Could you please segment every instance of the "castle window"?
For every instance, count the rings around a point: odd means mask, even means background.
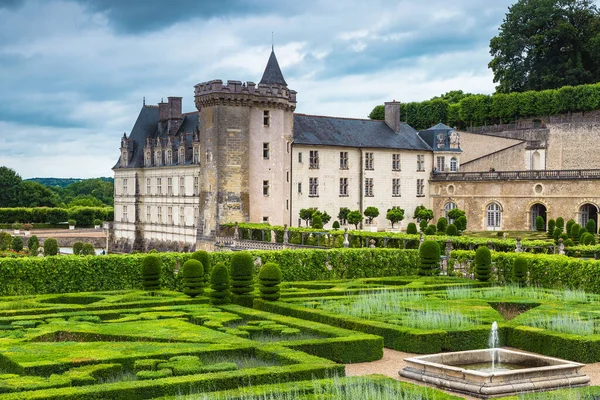
[[[425,171],[424,162],[424,155],[417,155],[417,171]]]
[[[315,178],[309,178],[309,197],[317,197],[319,196],[318,191],[318,178],[314,177]]]
[[[199,177],[195,176],[194,179],[194,195],[199,195]]]
[[[162,179],[159,177],[157,177],[157,195],[162,195]]]
[[[199,162],[199,147],[197,146],[195,146],[193,150],[193,162],[194,164],[198,164]]]
[[[424,197],[424,179],[417,179],[417,197]]]
[[[180,177],[179,180],[179,195],[181,196],[185,196],[185,177]]]
[[[263,223],[267,223],[268,225],[269,221],[269,217],[267,216],[263,216],[262,221]]]
[[[298,154],[298,162],[301,163],[302,163],[302,154],[300,151]]]
[[[146,178],[146,195],[151,195],[151,178]]]
[[[162,157],[161,152],[162,151],[159,150],[155,151],[155,160],[154,162],[155,166],[161,166],[162,162]]]
[[[318,151],[314,150],[315,151],[310,151],[309,156],[309,169],[318,169],[319,167],[319,158]]]
[[[452,157],[450,161],[450,171],[453,172],[457,172],[457,159],[454,157]]]
[[[167,180],[167,195],[172,196],[173,194],[172,181],[172,177],[168,177]]]
[[[392,157],[392,170],[395,171],[400,171],[401,169],[400,154],[393,154]]]
[[[123,206],[122,211],[122,222],[128,222],[128,213],[127,206]]]
[[[457,205],[453,202],[447,202],[444,206],[444,217],[449,220],[448,221],[449,223],[453,223],[455,221],[451,219],[449,219],[448,214],[450,210],[457,208]]]
[[[199,216],[199,207],[194,207],[194,223],[198,220]]]
[[[184,147],[180,147],[179,151],[178,160],[178,164],[183,165],[185,162],[185,149]]]
[[[339,192],[339,196],[342,197],[347,197],[348,195],[348,178],[340,178]]]
[[[184,226],[185,224],[185,209],[184,207],[180,207],[179,212],[179,225]]]
[[[497,203],[492,203],[487,206],[486,213],[486,223],[488,230],[494,230],[501,226],[501,206]]]
[[[300,181],[297,186],[298,190],[298,194],[302,194],[302,184]]]
[[[167,208],[167,218],[168,224],[173,224],[173,218],[172,207],[170,206],[168,207]]]
[[[147,206],[146,209],[146,222],[150,222],[151,220],[151,206]]]
[[[146,151],[145,153],[144,162],[145,167],[150,167],[152,166],[151,153],[150,151]]]
[[[345,170],[349,169],[348,168],[348,152],[340,152],[340,169]]]
[[[166,155],[166,165],[172,165],[172,152],[171,150],[167,150]]]
[[[443,156],[439,156],[436,158],[437,166],[437,171],[440,172],[444,172],[445,168],[445,157]]]
[[[123,187],[122,185],[123,191],[123,195],[125,195],[125,197],[128,193],[128,185],[127,178],[123,178]]]
[[[123,149],[122,151],[121,164],[122,167],[126,167],[128,164],[129,159],[128,161],[129,156],[128,155],[128,151],[127,149]]]
[[[289,182],[290,174],[290,172],[288,171],[286,171],[286,182]]]
[[[269,181],[267,180],[263,180],[263,196],[269,196]]]
[[[159,206],[157,208],[157,215],[158,221],[157,221],[160,225],[162,222],[162,208],[163,207]]]
[[[269,150],[269,143],[263,143],[263,159],[269,159],[270,157]]]
[[[395,197],[400,197],[401,195],[401,183],[399,178],[396,178],[392,179],[392,196]]]
[[[374,196],[373,191],[373,178],[365,178],[365,197],[372,197]]]
[[[270,125],[270,111],[268,110],[264,110],[263,113],[263,124],[265,127],[269,127]]]
[[[374,168],[374,153],[370,152],[366,153],[365,154],[365,170],[373,170]]]
[[[286,210],[289,210],[289,199],[286,199]]]

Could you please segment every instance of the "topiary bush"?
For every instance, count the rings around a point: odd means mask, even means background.
[[[553,235],[552,235],[555,241],[556,242],[557,242],[559,238],[562,234],[562,230],[558,227],[555,227],[553,231]]]
[[[235,252],[231,259],[231,292],[235,295],[233,299],[235,303],[251,307],[253,303],[253,297],[251,293],[254,289],[253,284],[253,278],[254,262],[252,256],[246,252]]]
[[[193,298],[203,294],[203,290],[205,280],[204,277],[204,268],[202,263],[195,259],[189,259],[183,264],[181,272],[182,276],[182,280],[183,292],[187,295]]]
[[[161,271],[162,263],[159,257],[154,255],[147,255],[142,261],[142,285],[145,290],[150,291],[160,290],[160,275]]]
[[[448,220],[444,217],[440,217],[437,222],[437,226],[436,227],[438,232],[445,233],[448,225]]]
[[[421,245],[419,249],[420,261],[419,267],[418,274],[422,276],[430,276],[439,275],[440,267],[439,268],[441,251],[439,244],[435,241],[431,240],[425,240]]]
[[[332,228],[336,230],[340,229],[340,224],[337,220],[333,222],[332,227]]]
[[[535,221],[536,229],[539,232],[544,232],[545,230],[545,222],[543,217],[541,216],[537,216]]]
[[[15,236],[12,241],[11,246],[12,250],[16,252],[20,252],[22,251],[24,246],[24,242],[22,238],[19,236]]]
[[[38,254],[38,250],[40,246],[39,244],[39,240],[36,235],[33,235],[29,237],[27,245],[28,245],[29,254],[32,256],[37,256]]]
[[[82,249],[80,253],[82,255],[96,255],[95,250],[92,244],[90,243],[84,243]]]
[[[575,223],[571,225],[569,231],[569,236],[573,241],[574,243],[578,242],[579,237],[579,233],[581,229],[580,225],[576,223]]]
[[[424,233],[427,235],[435,235],[436,231],[436,226],[432,224],[426,228]]]
[[[567,239],[563,241],[563,245],[566,247],[570,247],[575,245],[575,244],[572,239],[568,238],[570,239]]]
[[[205,284],[208,284],[210,279],[211,269],[211,264],[210,257],[207,251],[200,250],[193,253],[192,252],[191,258],[196,260],[202,263],[203,267]]]
[[[515,258],[513,266],[513,278],[514,282],[520,285],[525,285],[527,278],[528,267],[527,262],[527,257],[519,256]]]
[[[79,241],[78,241],[73,244],[73,255],[81,255],[81,252],[83,248],[83,242]]]
[[[210,293],[210,303],[214,305],[219,305],[226,304],[230,303],[230,279],[229,272],[226,266],[222,263],[219,263],[213,268],[210,279],[211,287],[212,291]]]
[[[594,235],[588,232],[586,232],[581,238],[580,243],[584,245],[595,245],[596,243],[596,241]]]
[[[576,223],[575,222],[573,219],[569,219],[566,223],[565,232],[568,234],[570,234],[572,226]]]
[[[417,234],[418,232],[416,225],[414,222],[408,223],[406,233],[409,234]]]
[[[556,223],[554,219],[549,219],[548,222],[547,232],[549,237],[553,237],[554,230],[556,227]]]
[[[323,223],[322,219],[320,215],[314,215],[311,221],[312,228],[315,229],[323,229]]]
[[[53,238],[47,238],[46,240],[45,238],[43,245],[44,251],[44,255],[47,256],[54,256],[58,254],[59,249],[57,240]]]
[[[425,230],[428,226],[428,221],[426,220],[421,220],[419,223],[420,231],[422,232],[426,231]]]
[[[261,299],[269,301],[275,301],[279,299],[280,295],[280,289],[279,285],[282,279],[282,273],[278,264],[270,262],[262,266],[259,272],[259,276],[258,276],[260,285],[259,288],[261,295]]]
[[[484,282],[488,281],[491,277],[491,252],[487,246],[480,246],[476,252],[474,261],[475,265],[475,278],[480,281]]]
[[[558,217],[556,220],[556,228],[559,228],[561,231],[561,233],[564,229],[565,222],[563,217]]]
[[[458,230],[455,224],[449,224],[446,229],[446,232],[445,232],[447,236],[458,236]]]
[[[592,219],[589,219],[586,224],[585,227],[588,233],[595,234],[597,233],[597,228],[596,221]]]

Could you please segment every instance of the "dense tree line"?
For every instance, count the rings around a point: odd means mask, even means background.
[[[113,198],[114,184],[106,179],[92,179],[78,180],[63,187],[59,186],[46,186],[35,180],[24,180],[13,170],[4,166],[0,168],[0,208],[13,207],[74,207],[78,206],[95,207],[110,206],[114,204]]]

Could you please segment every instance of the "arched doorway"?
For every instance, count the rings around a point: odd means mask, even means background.
[[[598,227],[598,208],[593,204],[588,203],[581,206],[579,210],[580,216],[579,220],[580,225],[585,227],[588,221],[593,219],[596,223],[596,230]],[[596,232],[592,232],[595,234]]]
[[[538,216],[541,216],[544,220],[544,231],[546,228],[547,216],[547,212],[546,208],[543,204],[537,203],[533,205],[532,206],[530,210],[531,221],[530,226],[531,231],[536,231],[537,229],[536,224],[536,220]]]

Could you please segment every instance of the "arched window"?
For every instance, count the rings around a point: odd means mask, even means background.
[[[162,164],[162,155],[160,150],[156,150],[158,151],[155,151],[155,163],[154,161],[155,166],[161,166]]]
[[[487,206],[486,219],[486,225],[488,230],[495,230],[501,227],[501,215],[502,211],[500,205],[496,203],[492,203]]]
[[[444,216],[447,220],[448,218],[449,223],[453,223],[455,221],[450,219],[449,220],[448,213],[449,211],[453,209],[457,208],[457,206],[454,202],[450,201],[444,205]]]
[[[450,171],[453,172],[457,172],[457,168],[458,164],[456,157],[452,157],[450,161]]]
[[[146,151],[145,154],[145,166],[147,167],[151,167],[152,165],[151,157],[151,153],[150,151]]]

